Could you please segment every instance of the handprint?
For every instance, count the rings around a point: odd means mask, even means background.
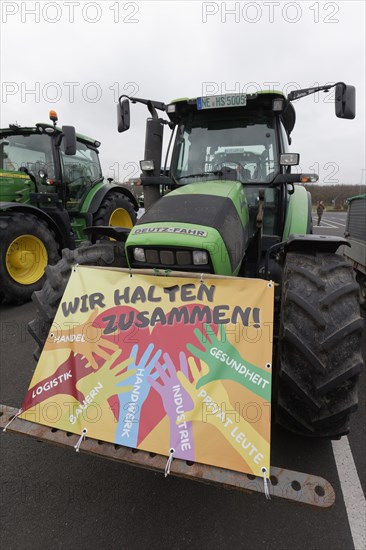
[[[187,344],[187,349],[199,359],[207,364],[209,372],[200,378],[197,383],[197,389],[206,384],[215,380],[232,380],[246,387],[254,393],[268,401],[270,400],[271,385],[270,384],[271,378],[269,373],[250,363],[242,358],[235,347],[228,341],[224,326],[220,324],[220,341],[207,324],[204,324],[206,335],[196,328],[194,332],[199,342],[203,346],[204,351],[196,347],[191,344]]]
[[[149,393],[150,389],[148,378],[161,354],[161,350],[156,351],[153,355],[154,344],[149,344],[143,354],[139,362],[137,360],[139,345],[134,345],[131,351],[131,363],[127,372],[132,370],[136,373],[133,386],[129,386],[131,389],[119,396],[119,419],[114,443],[125,444],[132,447],[137,447],[139,427],[139,419],[141,408]],[[160,375],[156,372],[150,376],[154,379]],[[124,386],[127,381],[122,381],[118,384]]]
[[[176,369],[169,355],[166,352],[163,356],[166,368],[166,371],[158,361],[156,364],[156,368],[161,384],[153,377],[148,377],[149,383],[161,397],[164,408],[169,418],[170,424],[170,448],[175,449],[175,456],[189,460],[194,460],[194,446],[192,426],[191,422],[187,422],[186,411],[193,409],[194,403],[190,394],[183,389],[178,378]],[[180,369],[184,376],[188,378],[188,367],[186,355],[182,352],[179,355],[180,365]]]
[[[220,431],[228,442],[240,455],[250,467],[255,475],[262,476],[261,467],[269,462],[270,445],[253,427],[242,418],[238,412],[234,415],[232,414],[233,408],[226,390],[221,381],[209,382],[205,388],[198,389],[197,386],[202,374],[199,370],[194,359],[190,357],[189,362],[193,383],[190,382],[188,377],[181,372],[177,372],[177,377],[186,391],[191,397],[195,404],[194,410],[186,413],[186,420],[207,423],[212,425]],[[225,412],[230,410],[230,416]]]
[[[76,327],[74,326],[56,333],[51,332],[47,339],[44,347],[44,351],[52,351],[58,349],[68,349],[75,354],[79,354],[86,358],[88,362],[87,366],[91,366],[93,370],[98,370],[99,366],[93,354],[95,354],[103,359],[107,360],[111,357],[109,352],[114,352],[119,349],[117,345],[105,338],[101,338],[101,328],[92,325],[98,315],[98,311],[96,308],[86,322]]]
[[[130,357],[112,368],[113,365],[121,355],[121,351],[119,350],[109,357],[109,358],[99,370],[79,380],[77,384],[77,389],[81,391],[85,396],[89,395],[96,387],[98,390],[98,402],[103,402],[108,400],[111,396],[122,393],[131,391],[134,386],[125,384],[128,379],[131,383],[131,380],[136,371],[136,369],[132,369],[125,371],[123,370],[133,362],[133,358]]]
[[[99,370],[81,378],[76,383],[76,390],[84,397],[82,402],[73,395],[67,403],[61,393],[53,398],[61,397],[62,415],[57,421],[57,425],[63,429],[68,429],[72,426],[82,428],[89,424],[88,415],[83,412],[93,403],[98,406],[100,413],[100,419],[103,419],[103,424],[107,431],[110,423],[113,423],[113,413],[108,402],[109,398],[122,392],[132,391],[133,385],[126,385],[126,381],[135,375],[135,369],[125,371],[126,367],[134,360],[130,357],[122,362],[117,361],[121,356],[121,350],[117,350],[104,364]],[[116,385],[121,383],[125,385],[117,387]]]

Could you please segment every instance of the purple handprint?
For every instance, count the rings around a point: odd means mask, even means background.
[[[153,388],[158,392],[161,397],[164,408],[169,418],[170,424],[170,447],[176,450],[173,456],[187,460],[194,460],[194,446],[192,422],[186,422],[185,417],[185,413],[193,409],[194,405],[192,398],[188,393],[181,385],[178,379],[176,369],[169,355],[164,352],[163,356],[166,368],[164,368],[158,361],[154,364],[159,377],[157,380],[149,376],[148,381]],[[186,355],[182,351],[179,355],[180,365],[180,369],[184,375],[188,378],[188,367]]]

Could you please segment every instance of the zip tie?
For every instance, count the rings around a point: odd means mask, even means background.
[[[201,273],[200,278],[200,282],[201,284],[204,283],[204,275],[205,274]]]
[[[78,441],[74,447],[77,453],[78,452],[79,452],[82,441],[84,440],[86,436],[87,430],[85,427],[82,431],[81,435]]]
[[[77,264],[77,263],[72,266],[72,271],[75,272],[76,272],[77,268],[79,264]]]
[[[159,276],[160,272],[159,274],[159,269],[155,267],[153,268],[154,274],[154,275]]]
[[[12,417],[3,429],[3,432],[6,432],[7,429],[12,422],[22,413],[22,409],[20,408],[18,412]]]
[[[132,271],[131,273],[131,268],[129,268],[129,277],[132,278],[133,276]]]
[[[272,280],[270,280],[267,285],[269,287],[267,288],[272,288],[274,284]]]
[[[165,477],[167,477],[170,473],[171,464],[172,464],[174,456],[175,450],[176,449],[172,448],[169,451],[169,455],[166,466],[165,467]]]
[[[167,269],[164,271],[165,275],[165,276],[169,276],[169,274],[170,274],[172,270],[171,269]]]
[[[263,474],[264,486],[264,491],[266,498],[266,499],[271,500],[270,494],[269,491],[269,481],[266,475],[267,471],[268,470],[264,467],[263,466],[261,470]]]

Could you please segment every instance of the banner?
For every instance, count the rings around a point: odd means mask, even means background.
[[[21,418],[77,434],[85,433],[88,437],[168,456],[170,449],[174,449],[174,457],[262,476],[264,467],[269,473],[270,459],[271,378],[274,283],[258,279],[169,277],[128,273],[111,269],[77,266],[72,273],[22,407]]]

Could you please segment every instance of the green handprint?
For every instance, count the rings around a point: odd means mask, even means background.
[[[232,380],[244,386],[254,393],[270,402],[271,388],[271,380],[270,373],[263,370],[243,359],[240,355],[237,350],[227,339],[224,325],[219,325],[220,341],[216,336],[209,325],[205,323],[204,327],[207,334],[203,334],[198,328],[194,332],[200,344],[204,347],[204,351],[196,347],[191,344],[187,344],[187,349],[194,355],[202,361],[206,363],[209,368],[209,372],[205,375],[201,377],[196,386],[197,389],[206,384],[215,380]]]

